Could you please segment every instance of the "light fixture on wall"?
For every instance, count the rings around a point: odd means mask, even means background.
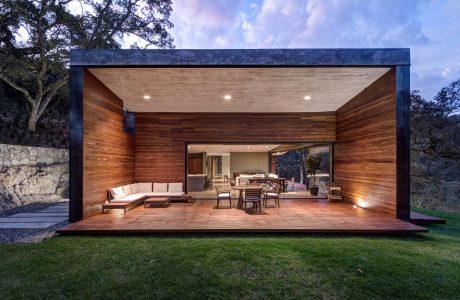
[[[305,95],[304,98],[305,101],[307,101],[311,100],[311,95]]]
[[[148,94],[144,94],[143,96],[143,100],[146,101],[150,101],[151,100],[151,96]]]
[[[230,94],[226,94],[223,96],[224,102],[228,102],[231,101],[232,97]]]

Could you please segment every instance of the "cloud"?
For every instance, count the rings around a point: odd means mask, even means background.
[[[257,0],[250,1],[236,0],[219,1],[204,0],[174,0],[173,5],[174,11],[171,19],[175,25],[173,34],[175,38],[177,48],[328,48],[403,47],[410,47],[412,58],[412,87],[421,90],[423,95],[430,98],[442,87],[460,76],[460,70],[456,65],[460,59],[460,40],[459,36],[460,22],[458,15],[460,8],[460,1],[455,0],[445,1],[359,0]]]

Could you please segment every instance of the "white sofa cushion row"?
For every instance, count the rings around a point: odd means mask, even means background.
[[[183,188],[183,183],[136,183],[135,184],[127,185],[115,188],[110,189],[113,198],[110,202],[132,202],[140,199],[147,196],[152,197],[158,196],[159,197],[180,197],[184,195]]]

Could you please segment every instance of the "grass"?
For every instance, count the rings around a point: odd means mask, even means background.
[[[448,224],[431,226],[429,233],[401,237],[389,236],[343,236],[279,234],[275,235],[179,235],[147,236],[69,236],[55,237],[38,244],[13,244],[0,246],[0,299],[21,298],[33,299],[64,298],[82,299],[109,298],[201,299],[205,298],[268,299],[302,298],[355,299],[460,299],[460,216],[455,214],[420,211],[447,219]]]

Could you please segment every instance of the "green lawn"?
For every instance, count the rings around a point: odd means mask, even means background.
[[[428,212],[433,215],[446,218],[449,223],[430,227],[430,233],[402,237],[380,236],[333,236],[280,234],[276,235],[191,235],[76,237],[55,237],[39,244],[13,244],[0,246],[0,299],[19,298],[72,298],[77,299],[110,298],[162,298],[191,299],[214,298],[276,298],[381,299],[403,298],[410,299],[460,299],[460,216],[446,213]]]

